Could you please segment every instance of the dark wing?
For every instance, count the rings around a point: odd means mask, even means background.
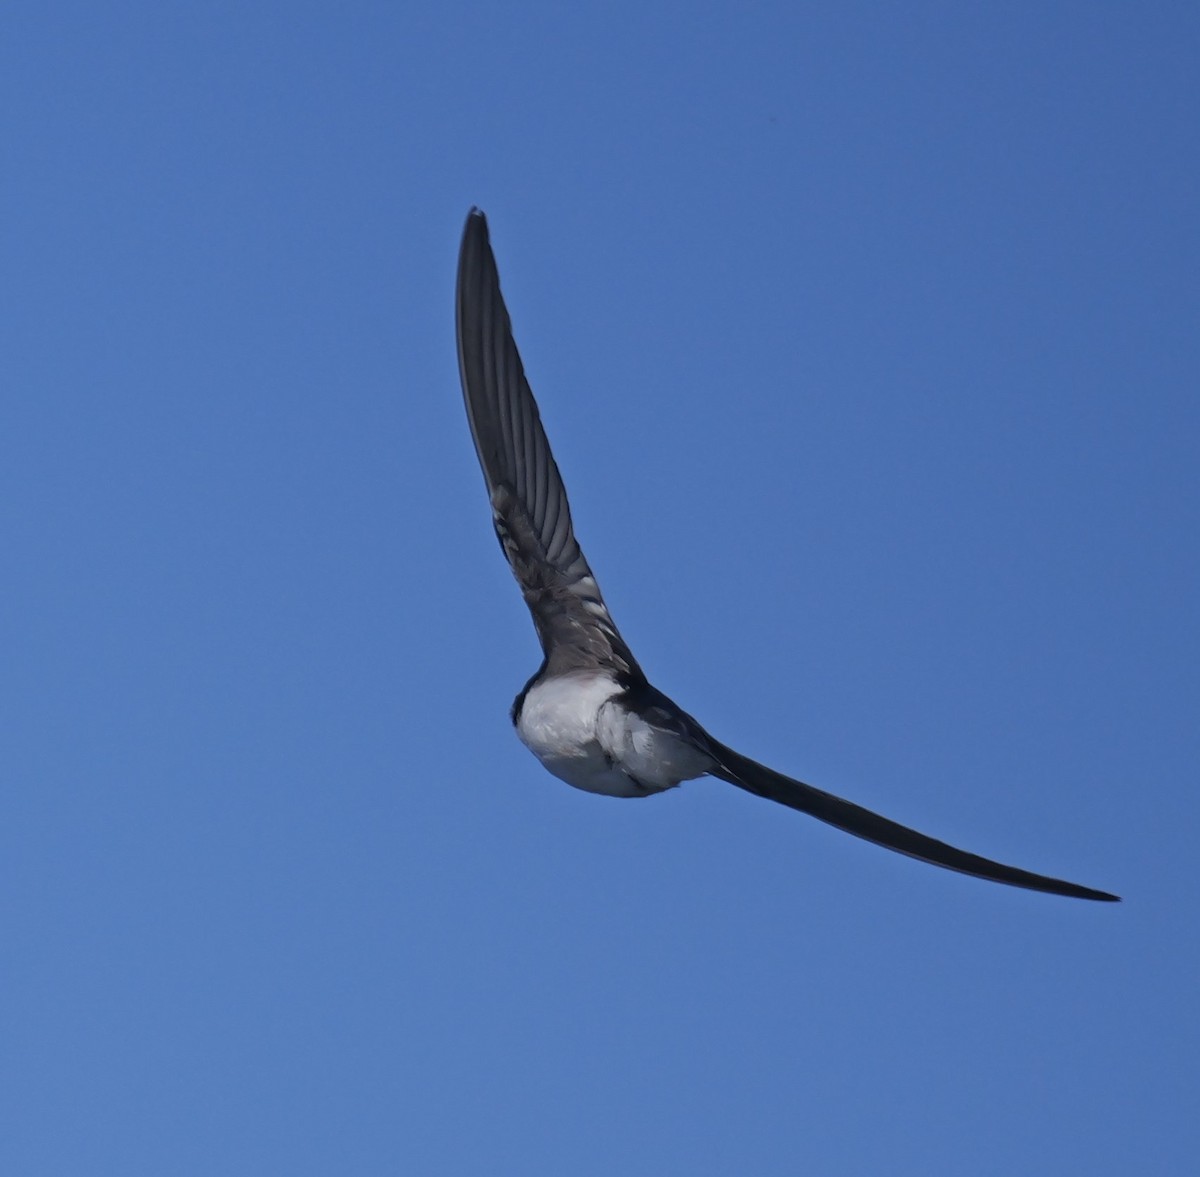
[[[618,632],[574,534],[566,493],[514,340],[483,213],[473,208],[467,218],[460,253],[457,286],[457,337],[461,382],[473,439],[489,493],[496,532],[531,612],[551,673],[580,668],[609,667],[640,678],[642,673]]]
[[[1071,897],[1103,901],[1119,901],[1118,896],[998,863],[954,847],[892,821],[855,804],[778,773],[743,756],[705,735],[705,745],[718,763],[712,774],[757,795],[781,803],[858,837],[925,862],[984,879],[1028,889]]]

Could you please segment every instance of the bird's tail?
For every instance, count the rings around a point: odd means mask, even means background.
[[[979,878],[1037,891],[1077,898],[1101,901],[1119,901],[1119,896],[996,862],[956,848],[884,817],[853,803],[781,774],[742,755],[708,737],[708,747],[716,762],[712,774],[751,793],[788,806],[853,835],[922,861]]]

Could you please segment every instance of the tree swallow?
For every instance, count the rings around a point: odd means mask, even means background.
[[[853,835],[914,858],[986,880],[1076,898],[1114,902],[1115,895],[999,863],[956,848],[748,759],[715,739],[697,721],[650,684],[615,625],[591,569],[575,537],[566,493],[514,340],[483,212],[472,208],[464,229],[457,278],[456,315],[459,364],[467,416],[489,495],[496,534],[530,610],[545,657],[516,699],[510,714],[518,736],[549,772],[581,790],[618,797],[643,797],[670,789],[683,781],[709,775],[809,815]]]

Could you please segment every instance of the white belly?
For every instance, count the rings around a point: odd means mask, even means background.
[[[610,679],[594,674],[581,674],[550,679],[534,686],[526,694],[517,724],[518,735],[548,771],[572,786],[591,792],[624,797],[640,796],[674,786],[682,780],[702,775],[709,769],[709,758],[689,743],[668,732],[655,728],[613,702],[622,689]]]

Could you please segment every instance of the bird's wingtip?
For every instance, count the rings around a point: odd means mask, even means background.
[[[472,205],[468,212],[463,229],[463,237],[464,245],[469,241],[481,242],[485,243],[489,241],[490,235],[487,219],[480,207]]]

